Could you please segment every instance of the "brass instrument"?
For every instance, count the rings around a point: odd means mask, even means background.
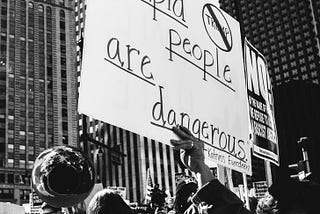
[[[80,150],[76,148],[68,146],[57,146],[48,149],[42,152],[35,161],[32,173],[32,179],[33,187],[35,191],[41,199],[51,206],[56,207],[70,207],[83,201],[91,192],[95,183],[94,178],[95,177],[94,168],[88,157]]]

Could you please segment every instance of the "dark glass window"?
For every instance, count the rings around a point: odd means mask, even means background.
[[[60,18],[63,19],[65,18],[65,12],[62,10],[60,10]]]
[[[63,122],[62,125],[63,130],[66,131],[68,130],[68,122]]]
[[[5,174],[1,173],[0,176],[0,183],[5,183]]]
[[[14,174],[8,174],[8,182],[9,184],[13,184],[14,182]]]
[[[67,117],[68,116],[68,112],[67,109],[62,109],[62,115],[63,117]]]
[[[61,70],[61,76],[62,78],[66,78],[66,70]]]
[[[13,189],[9,189],[5,188],[6,189],[0,189],[0,198],[3,199],[13,198],[14,196],[14,191]]]

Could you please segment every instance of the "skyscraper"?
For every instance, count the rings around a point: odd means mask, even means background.
[[[25,0],[1,0],[0,5],[0,38],[0,131],[0,200],[5,200],[17,203],[27,203],[30,190],[30,176],[34,161],[39,153],[49,147],[64,144],[77,146],[77,116],[76,107],[77,103],[76,66],[76,47],[74,17],[74,6],[72,1],[58,0],[41,0],[37,1]]]
[[[258,0],[254,1],[246,0],[219,0],[222,9],[231,15],[240,22],[242,33],[266,58],[269,64],[269,74],[272,80],[275,97],[275,109],[280,151],[280,166],[285,167],[302,159],[301,149],[298,148],[297,142],[299,138],[305,136],[309,137],[310,143],[309,151],[313,160],[312,164],[318,163],[310,170],[314,172],[318,171],[320,160],[316,157],[316,153],[320,151],[318,132],[320,125],[319,101],[320,93],[319,80],[320,82],[320,15],[320,1],[314,0],[304,0],[300,1],[290,0]],[[253,164],[258,164],[254,169],[259,166],[258,161],[254,161]]]
[[[320,21],[320,2],[315,0],[305,0],[301,1],[289,0],[269,0],[265,1],[261,0],[254,1],[246,0],[220,0],[221,8],[238,20],[242,27],[242,32],[255,47],[267,58],[269,65],[270,75],[274,85],[278,85],[293,80],[303,80],[318,84],[320,80],[320,76],[319,72],[320,68],[320,45],[319,41],[320,37],[319,33],[320,27],[319,23]]]

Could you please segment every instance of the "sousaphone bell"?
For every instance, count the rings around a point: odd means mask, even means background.
[[[83,201],[89,195],[93,188],[94,184],[94,168],[88,157],[80,150],[76,148],[68,146],[57,146],[48,149],[42,152],[35,161],[32,173],[32,178],[33,188],[41,199],[51,206],[56,207],[71,207]]]

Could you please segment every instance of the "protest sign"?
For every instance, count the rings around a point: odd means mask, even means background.
[[[248,89],[249,111],[253,141],[253,155],[268,161],[270,161],[279,166],[279,159],[278,154],[279,154],[277,133],[274,114],[274,106],[272,88],[268,71],[267,63],[263,55],[246,40],[245,41],[245,56],[247,79],[248,83],[247,85]]]
[[[249,134],[248,108],[240,31],[239,23],[217,7],[207,1],[194,1],[174,0],[170,1],[142,0],[95,0],[87,3],[82,70],[79,99],[79,112],[147,137],[170,145],[170,139],[177,138],[171,130],[173,126],[182,125],[190,129],[193,134],[205,142],[205,153],[207,163],[214,165],[219,164],[247,174],[251,174],[251,164],[250,147],[248,142]]]

